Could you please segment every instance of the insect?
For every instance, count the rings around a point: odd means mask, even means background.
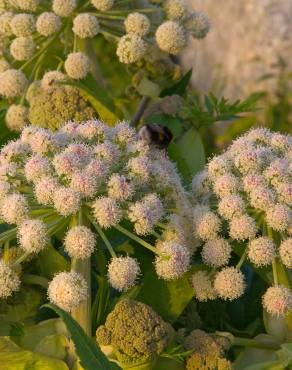
[[[173,138],[173,135],[169,128],[165,126],[162,126],[158,124],[144,124],[140,129],[138,133],[138,137],[149,145],[154,145],[160,148],[165,149],[167,148]]]

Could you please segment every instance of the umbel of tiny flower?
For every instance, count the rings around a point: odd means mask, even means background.
[[[286,310],[291,292],[286,288],[278,287],[277,269],[270,266],[281,262],[284,268],[291,268],[291,230],[292,224],[291,191],[290,186],[292,179],[291,167],[292,163],[292,157],[286,154],[292,151],[292,136],[271,132],[266,129],[258,128],[250,131],[233,142],[223,154],[211,158],[203,171],[197,174],[192,181],[192,187],[195,204],[193,211],[193,230],[195,237],[199,238],[202,244],[201,255],[203,262],[211,268],[221,270],[211,275],[214,280],[214,288],[220,298],[231,300],[239,298],[244,292],[245,285],[244,276],[240,269],[246,258],[253,265],[258,268],[266,266],[272,269],[275,287],[270,287],[262,301],[267,311],[273,314],[281,314]],[[228,266],[234,245],[241,246],[242,256],[237,266]],[[201,273],[197,275],[206,286],[206,292],[211,288],[212,279],[208,282],[209,275]],[[197,298],[203,300],[208,294],[204,295],[195,287]],[[278,297],[281,307],[276,307]]]
[[[61,231],[64,235],[63,245],[64,251],[72,261],[84,262],[89,259],[102,240],[111,257],[108,267],[108,279],[111,286],[120,291],[125,291],[137,283],[140,273],[139,261],[130,256],[118,255],[111,244],[108,231],[112,228],[154,253],[153,263],[159,277],[166,280],[177,279],[188,270],[191,256],[195,249],[191,228],[187,220],[192,211],[189,195],[183,187],[175,165],[169,160],[164,151],[154,147],[139,139],[137,132],[126,121],[119,122],[114,128],[99,120],[93,119],[81,123],[71,121],[55,132],[34,126],[27,126],[21,131],[20,138],[5,145],[0,152],[0,214],[4,222],[16,226],[2,236],[4,241],[17,238],[21,256],[19,264],[30,256],[34,256],[46,248],[50,241],[50,237]],[[84,283],[76,276],[65,273],[56,276],[51,283],[49,290],[49,300],[71,312],[82,300],[70,301],[76,292],[84,298]],[[148,243],[148,235],[160,241],[155,244]],[[62,280],[66,295],[62,290]]]

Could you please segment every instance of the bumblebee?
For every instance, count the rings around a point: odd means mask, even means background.
[[[166,149],[172,140],[173,139],[173,135],[169,128],[165,126],[162,126],[158,124],[144,124],[140,129],[138,133],[138,137],[149,145],[153,145],[162,149]]]

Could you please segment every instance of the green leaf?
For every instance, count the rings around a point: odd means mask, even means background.
[[[153,82],[146,77],[144,75],[143,77],[136,88],[136,89],[140,95],[154,98],[159,96],[160,90],[160,89],[159,85]]]
[[[67,354],[68,343],[68,339],[65,335],[59,334],[55,334],[53,335],[49,335],[43,338],[37,345],[34,349],[34,353],[35,352],[65,361]]]
[[[75,345],[76,352],[79,357],[81,366],[82,366],[87,370],[95,370],[99,369],[106,370],[120,370],[119,366],[109,361],[94,341],[89,337],[85,333],[78,323],[66,312],[60,308],[52,304],[47,304],[42,307],[47,307],[53,310],[62,318],[65,323],[73,341]]]
[[[70,370],[64,362],[54,358],[46,356],[26,350],[22,350],[7,337],[0,337],[0,368],[4,370],[64,370]]]
[[[163,97],[171,95],[180,95],[180,96],[184,95],[185,92],[191,78],[192,74],[192,69],[190,69],[179,81],[170,87],[166,88],[160,93],[160,97]]]
[[[37,270],[40,275],[45,277],[49,279],[52,279],[54,275],[58,272],[63,271],[68,271],[70,268],[70,264],[52,245],[48,245],[44,250],[39,253],[35,263]]]
[[[274,350],[269,349],[253,348],[245,348],[240,354],[237,358],[234,364],[234,370],[246,370],[250,366],[259,365],[264,362],[273,362],[278,360],[277,358],[276,351]]]
[[[174,137],[176,137],[180,135],[182,131],[183,125],[182,127],[182,123],[179,119],[163,114],[155,114],[150,116],[145,119],[145,123],[148,124],[155,123],[164,126],[168,127],[171,131]]]
[[[181,139],[174,143],[171,143],[169,147],[169,157],[176,162],[179,170],[182,174],[186,182],[189,182],[194,175],[199,171],[203,169],[205,164],[205,153],[204,148],[201,137],[197,130],[191,127],[181,138]]]
[[[173,281],[166,281],[158,278],[154,270],[152,269],[145,273],[141,289],[137,296],[137,300],[147,304],[151,306],[163,319],[171,322],[175,321],[182,312],[193,297],[193,290],[189,283],[187,276],[181,278]]]

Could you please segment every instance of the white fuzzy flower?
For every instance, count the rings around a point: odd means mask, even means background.
[[[219,156],[216,156],[211,159],[208,163],[207,167],[208,171],[208,173],[212,179],[214,179],[218,177],[226,174],[230,172],[231,166],[230,161],[223,155]]]
[[[74,272],[61,272],[56,275],[50,283],[48,289],[48,297],[51,303],[53,303],[65,310],[69,312],[78,307],[87,297],[88,293],[88,289],[87,284],[81,274]]]
[[[80,125],[76,125],[76,131],[78,135],[79,136],[86,140],[92,141],[93,140],[102,141],[106,140],[108,134],[109,128],[103,121],[95,119],[93,119],[85,122]]]
[[[104,12],[105,12],[109,10],[113,7],[114,3],[114,0],[91,0],[91,4],[98,10]]]
[[[100,226],[104,228],[108,228],[117,224],[118,224],[121,219],[122,215],[121,211],[115,199],[108,197],[101,197],[96,199],[92,205],[93,211],[93,213],[97,221],[100,225]]]
[[[242,241],[248,239],[252,239],[255,237],[257,229],[256,226],[255,221],[249,216],[245,214],[238,216],[236,216],[230,220],[230,228],[229,233],[232,239]]]
[[[271,207],[272,207],[275,201],[275,195],[269,188],[261,186],[259,186],[251,191],[249,195],[250,195],[250,203],[253,208],[260,210],[266,210]]]
[[[0,78],[1,82],[0,87],[0,95],[2,95],[7,98],[10,98],[17,97],[23,94],[24,91],[27,84],[27,80],[25,76],[21,71],[14,69],[8,69],[0,74]]]
[[[214,190],[215,194],[219,197],[224,197],[229,195],[235,193],[240,190],[239,188],[239,184],[238,180],[234,175],[230,174],[226,174],[217,178],[214,183]]]
[[[17,235],[20,246],[25,252],[30,253],[34,253],[34,254],[38,253],[46,247],[48,240],[46,225],[43,221],[39,220],[25,220],[19,227]]]
[[[66,217],[67,216],[74,214],[79,210],[81,201],[79,193],[71,189],[65,187],[61,187],[56,190],[54,195],[53,198],[54,206],[59,214]]]
[[[11,12],[5,12],[1,14],[0,15],[0,35],[6,37],[14,35],[10,24],[14,16],[15,15]]]
[[[71,258],[84,259],[89,258],[92,253],[94,252],[96,241],[94,233],[88,228],[84,226],[75,226],[70,229],[66,235],[64,242],[64,246],[66,251]]]
[[[2,220],[9,224],[18,224],[22,222],[23,220],[27,218],[28,214],[28,204],[26,199],[23,195],[14,193],[12,194],[7,195],[7,197],[3,199],[1,206],[1,214]]]
[[[256,266],[258,267],[270,265],[275,257],[276,253],[276,249],[275,245],[273,241],[267,237],[260,237],[250,241],[248,245],[248,257],[251,262]]]
[[[35,12],[37,9],[41,0],[13,0],[14,4],[19,8],[26,11]]]
[[[67,17],[71,16],[76,6],[77,5],[76,0],[53,0],[52,8],[53,10],[58,16],[63,17]]]
[[[208,33],[210,29],[210,23],[209,19],[205,13],[199,12],[194,12],[189,15],[186,19],[184,23],[184,25],[187,31],[191,33],[191,34],[194,38],[201,39],[205,38]]]
[[[259,187],[264,187],[266,184],[264,177],[261,175],[253,173],[249,174],[247,174],[247,175],[243,177],[243,187],[245,191],[249,193],[254,190],[255,190]]]
[[[35,19],[33,15],[29,14],[18,14],[13,17],[13,18],[10,23],[11,29],[15,36],[20,37],[30,36],[35,30]]]
[[[289,238],[282,241],[279,248],[279,252],[281,259],[282,262],[286,267],[291,269],[292,267],[292,238]]]
[[[263,297],[263,305],[267,312],[274,316],[282,317],[292,309],[292,294],[291,290],[285,287],[280,285],[280,286],[269,287]]]
[[[14,291],[19,291],[21,282],[17,274],[2,260],[0,260],[0,297],[1,299],[5,299],[12,295]]]
[[[117,143],[121,145],[128,145],[138,138],[137,137],[135,130],[127,123],[128,122],[122,121],[116,124],[113,130],[113,135],[112,140]]]
[[[53,199],[54,195],[58,188],[58,183],[56,179],[52,177],[47,176],[43,176],[35,185],[35,189],[34,190],[35,196],[38,202],[39,203],[43,205],[49,205],[53,203]]]
[[[86,197],[93,197],[96,193],[98,189],[98,179],[94,173],[94,175],[90,173],[85,170],[86,171],[78,171],[73,173],[71,177],[70,187],[77,192],[81,194],[81,196]]]
[[[231,220],[231,219],[244,213],[245,208],[245,204],[243,199],[238,195],[229,195],[227,196],[222,198],[218,204],[218,212],[220,216],[227,220]]]
[[[41,128],[39,128],[39,129],[35,131],[33,137],[31,137],[30,146],[33,152],[41,154],[43,154],[47,153],[51,151],[53,147],[53,138],[52,133],[48,130]]]
[[[221,223],[220,219],[216,214],[211,211],[207,211],[202,213],[202,214],[195,218],[195,233],[199,238],[203,240],[207,240],[216,238],[221,228]]]
[[[116,53],[119,58],[120,62],[126,64],[135,63],[141,60],[145,55],[147,51],[147,45],[145,41],[139,36],[136,34],[127,34],[123,36],[122,36],[119,41]]]
[[[204,170],[206,171],[201,171],[197,173],[194,177],[192,181],[192,189],[193,193],[196,197],[205,196],[209,193],[211,189],[210,186],[210,181],[208,173],[208,171]]]
[[[49,160],[48,159],[37,154],[34,154],[26,163],[24,169],[25,176],[28,182],[35,182],[39,180],[42,176],[50,175],[52,171]]]
[[[97,157],[103,160],[109,164],[112,164],[119,159],[119,150],[117,146],[113,144],[109,141],[105,141],[104,143],[98,144],[94,147],[94,152]]]
[[[155,261],[155,268],[157,275],[161,278],[165,280],[172,280],[177,279],[180,277],[188,270],[190,262],[190,255],[188,250],[184,247],[174,242],[159,242],[157,246],[157,251],[161,254],[156,256]]]
[[[242,296],[244,292],[246,284],[245,283],[244,276],[241,271],[233,267],[226,267],[216,274],[214,283],[214,287],[221,298],[225,300],[234,300]]]
[[[28,109],[26,106],[17,104],[11,104],[8,109],[5,117],[5,121],[8,128],[13,131],[20,132],[23,128],[28,122]]]
[[[73,26],[72,30],[78,37],[82,39],[95,37],[99,32],[100,28],[98,20],[94,15],[86,13],[81,13],[74,18],[73,22]]]
[[[1,180],[0,181],[0,202],[7,196],[11,188],[11,186],[8,182]]]
[[[127,165],[128,171],[129,169],[129,174],[132,178],[137,179],[135,178],[141,179],[144,183],[144,181],[149,180],[148,179],[150,175],[150,162],[148,157],[143,155],[139,155],[141,156],[135,157],[130,159]]]
[[[64,65],[66,72],[69,76],[70,77],[74,79],[84,79],[87,75],[89,72],[91,64],[91,62],[89,58],[85,53],[81,52],[74,52],[76,53],[72,53],[68,54],[67,58]]]
[[[108,266],[108,279],[111,286],[115,289],[119,291],[126,291],[130,288],[135,285],[138,277],[140,273],[140,268],[138,262],[133,258],[127,256],[125,257],[113,257]]]
[[[289,139],[289,137],[283,134],[279,133],[273,133],[271,136],[271,142],[270,140],[271,145],[274,149],[278,150],[284,153],[291,147],[291,142]]]
[[[160,49],[170,54],[176,55],[181,52],[186,45],[186,38],[185,31],[182,26],[178,23],[174,21],[166,21],[159,26],[156,31],[155,38],[156,36],[156,41]]]
[[[164,3],[164,7],[166,12],[167,18],[171,19],[172,20],[183,20],[187,14],[187,4],[185,0],[166,0]]]
[[[257,154],[256,150],[252,149],[245,149],[239,154],[234,158],[234,163],[237,169],[243,174],[248,174],[249,172],[253,172],[258,173],[261,167],[261,159]]]
[[[4,58],[0,58],[0,73],[1,73],[9,69],[11,69],[11,67],[9,63]]]
[[[194,290],[195,296],[196,299],[201,302],[206,302],[204,301],[216,299],[217,295],[217,294],[214,288],[211,280],[208,275],[208,271],[197,271],[192,275],[191,279],[191,283]]]
[[[267,210],[266,215],[266,221],[268,225],[269,226],[273,229],[277,231],[285,231],[291,224],[292,218],[292,214],[290,209],[288,206],[278,203],[277,203]]]
[[[52,35],[60,30],[62,24],[59,16],[52,12],[42,12],[37,19],[36,26],[37,32],[42,35],[47,37]]]
[[[114,173],[110,178],[108,182],[108,192],[109,196],[115,199],[120,200],[125,200],[129,199],[133,195],[134,189],[133,185],[131,183],[125,176]]]
[[[279,200],[285,204],[289,206],[292,206],[292,184],[290,183],[278,183],[275,187],[275,189],[278,194]]]
[[[132,33],[142,37],[148,34],[148,33],[150,29],[150,22],[148,18],[148,17],[143,14],[141,14],[136,12],[134,13],[130,13],[127,17],[124,22],[125,28],[127,33]]]
[[[35,44],[32,37],[28,36],[29,37],[21,37],[15,38],[12,42],[10,46],[10,52],[13,58],[18,61],[22,61],[30,59],[34,54],[35,50]]]
[[[45,90],[50,90],[55,87],[55,82],[61,81],[59,82],[65,81],[66,77],[62,72],[58,71],[49,71],[44,74],[41,83],[41,87]]]
[[[216,238],[218,239],[213,239],[206,242],[203,247],[202,252],[201,251],[203,261],[208,265],[215,267],[219,267],[223,266],[227,264],[230,258],[231,254],[231,247],[229,243],[225,240],[222,238]]]

